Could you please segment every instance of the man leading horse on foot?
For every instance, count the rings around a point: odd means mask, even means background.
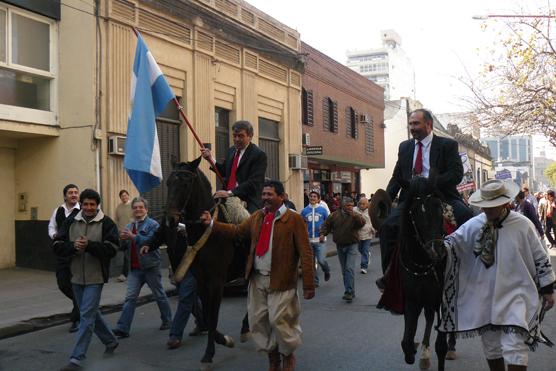
[[[458,150],[458,144],[455,140],[438,136],[433,133],[433,118],[431,112],[425,109],[417,109],[410,114],[408,122],[409,130],[413,138],[402,142],[399,147],[398,158],[392,177],[387,187],[387,192],[393,201],[400,191],[398,207],[392,210],[389,216],[383,223],[379,231],[382,269],[385,276],[380,278],[376,282],[381,292],[386,288],[387,273],[398,241],[400,217],[406,201],[408,189],[401,186],[409,183],[414,176],[429,177],[430,170],[434,169],[437,175],[436,184],[446,203],[452,207],[457,226],[461,225],[473,216],[471,211],[464,203],[456,187],[460,183],[463,176],[463,167]],[[450,348],[456,345],[451,341]]]

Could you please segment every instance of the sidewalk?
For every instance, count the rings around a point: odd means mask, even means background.
[[[58,289],[54,272],[22,268],[0,269],[0,340],[6,338],[62,324],[69,323],[69,314],[72,308],[71,301],[64,296]],[[127,282],[119,283],[114,276],[104,286],[101,299],[101,309],[103,313],[109,313],[120,311],[124,301],[127,287]],[[162,276],[163,286],[170,297],[175,294],[175,288],[169,281],[167,269],[162,269]],[[141,291],[138,301],[138,306],[153,300],[151,292],[146,284]],[[328,251],[328,256],[336,255],[336,249],[332,238],[328,238],[326,244]]]

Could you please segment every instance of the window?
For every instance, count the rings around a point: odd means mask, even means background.
[[[529,161],[528,150],[528,143],[527,139],[523,138],[519,139],[519,156],[518,161],[523,162]]]
[[[212,149],[217,162],[224,163],[226,159],[227,154],[230,144],[230,111],[226,109],[219,107],[215,107],[215,148]],[[217,177],[217,189],[223,189],[223,185],[221,184],[219,179]]]
[[[53,95],[54,87],[53,81],[56,76],[56,65],[55,61],[56,47],[55,22],[48,19],[13,7],[5,7],[0,5],[0,105],[6,105],[43,111],[55,111]],[[18,113],[26,113],[30,111],[21,111]],[[25,121],[25,115],[21,118]]]
[[[324,130],[334,133],[338,133],[338,111],[337,102],[334,101],[329,97],[323,99],[323,124]]]
[[[346,135],[351,138],[353,139],[357,139],[358,135],[357,118],[357,112],[351,107],[347,107],[346,110]]]
[[[279,146],[280,142],[279,131],[279,122],[260,117],[258,121],[259,127],[259,142],[260,148],[267,154],[267,163],[266,178],[278,180],[280,175],[279,168],[280,163]]]
[[[510,149],[509,140],[507,139],[505,139],[501,141],[500,146],[500,160],[509,160],[510,158]]]
[[[373,126],[374,126],[372,118],[371,118],[368,123],[365,124],[365,152],[368,154],[372,154],[374,151],[374,135]]]
[[[314,121],[313,118],[313,94],[312,90],[307,90],[302,87],[302,123],[309,126],[313,126]]]

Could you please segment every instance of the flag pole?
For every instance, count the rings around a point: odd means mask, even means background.
[[[206,149],[203,143],[200,139],[197,134],[187,117],[183,111],[183,107],[180,104],[175,95],[172,101],[173,101],[180,114],[180,115],[187,125],[192,133],[195,139],[199,145],[201,149]],[[212,168],[216,174],[222,185],[225,186],[224,178],[219,171],[212,157],[207,159],[207,160]],[[138,38],[139,32],[135,27],[131,27]]]

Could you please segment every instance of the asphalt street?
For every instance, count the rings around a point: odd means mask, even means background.
[[[373,283],[379,273],[379,251],[376,245],[372,252],[372,265],[368,275],[356,274],[356,299],[350,304],[342,302],[343,289],[337,257],[328,257],[332,270],[331,281],[322,284],[313,300],[308,301],[301,299],[303,312],[301,321],[304,343],[297,351],[297,369],[322,371],[335,370],[418,370],[418,363],[408,366],[404,362],[400,344],[403,332],[403,318],[375,308],[380,295]],[[122,339],[113,357],[103,358],[103,346],[95,336],[87,354],[86,369],[98,371],[125,370],[143,371],[154,370],[198,370],[207,337],[186,337],[182,347],[176,350],[167,350],[165,344],[168,335],[167,331],[159,331],[160,320],[156,303],[151,303],[137,308],[130,338]],[[45,370],[57,370],[67,363],[75,337],[67,332],[67,325],[62,325],[0,341],[0,370],[18,371]],[[226,297],[222,306],[219,330],[236,338],[236,348],[230,349],[217,345],[214,361],[214,370],[250,371],[268,369],[266,355],[257,353],[252,342],[238,343],[241,320],[245,312],[245,297]],[[479,338],[457,340],[458,360],[447,362],[447,369],[456,371],[487,370],[482,351]],[[530,370],[555,370],[555,348],[540,346],[536,352],[530,354]],[[543,332],[552,340],[556,340],[555,316],[553,310],[546,315]],[[105,318],[114,326],[120,313],[114,313]],[[186,328],[187,333],[194,327],[191,320]],[[418,333],[420,338],[424,324],[422,319]],[[176,307],[176,297],[171,299],[172,309]],[[433,352],[432,369],[437,369]]]

